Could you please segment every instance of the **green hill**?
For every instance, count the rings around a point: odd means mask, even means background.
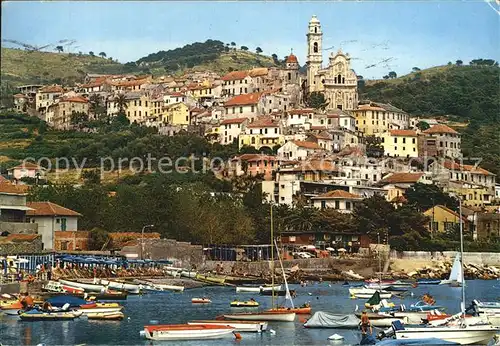
[[[368,81],[360,89],[360,99],[367,99],[390,103],[405,110],[414,115],[452,115],[457,116],[458,120],[476,120],[482,123],[498,122],[498,114],[500,114],[500,68],[496,66],[473,65],[463,66],[449,65],[436,67],[412,73],[398,78],[386,80]]]
[[[241,70],[250,69],[254,67],[265,67],[274,66],[279,62],[270,57],[249,51],[247,47],[243,46],[239,50],[235,47],[217,40],[208,40],[202,43],[196,42],[176,49],[154,53],[140,59],[133,63],[126,63],[127,67],[137,65],[142,68],[147,67],[153,72],[173,73],[182,71],[193,70],[197,71],[210,70],[219,73],[226,73],[235,70]]]
[[[86,73],[121,73],[134,72],[132,68],[102,57],[67,53],[58,53],[35,51],[32,52],[18,49],[5,48],[1,47],[1,73],[2,83],[9,82],[14,85],[31,84],[48,84],[52,83],[63,84],[73,84],[82,80]]]

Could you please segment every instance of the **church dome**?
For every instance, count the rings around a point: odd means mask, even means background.
[[[286,62],[287,63],[298,63],[298,59],[297,58],[294,54],[291,54],[287,57]]]

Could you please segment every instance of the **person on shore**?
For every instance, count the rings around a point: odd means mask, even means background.
[[[361,330],[362,334],[367,334],[368,330],[370,331],[370,336],[373,332],[372,327],[370,322],[366,311],[363,311],[361,317]]]

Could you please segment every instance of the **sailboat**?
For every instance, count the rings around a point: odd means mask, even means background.
[[[270,311],[242,313],[224,314],[223,317],[227,319],[246,321],[250,320],[253,321],[270,321],[293,322],[297,313],[286,310],[274,310],[275,296],[275,292],[276,291],[272,290],[272,307],[274,307]],[[275,286],[274,250],[273,248],[275,243],[274,237],[273,216],[273,207],[271,203],[270,214],[271,228],[271,242],[272,246],[271,257],[272,266],[271,277],[272,280],[271,287]],[[291,300],[291,296],[288,287],[285,275],[282,269],[286,290],[286,297]],[[280,262],[281,266],[282,266],[281,260]],[[279,251],[278,254],[279,257]]]
[[[457,253],[451,270],[450,275],[448,280],[442,280],[439,285],[445,284],[449,284],[450,286],[459,287],[462,285],[463,277],[463,272],[461,262],[461,254]]]
[[[395,329],[395,335],[397,340],[419,340],[431,338],[437,338],[446,341],[458,343],[462,345],[477,344],[477,343],[486,344],[493,339],[493,338],[500,329],[491,325],[467,325],[467,320],[465,317],[465,288],[464,275],[458,277],[461,281],[462,293],[461,310],[460,317],[461,322],[457,325],[449,325],[437,327],[431,327],[407,328],[400,326]],[[461,199],[459,197],[460,219],[460,238],[461,242],[460,257],[460,273],[463,273],[463,236],[462,213]]]

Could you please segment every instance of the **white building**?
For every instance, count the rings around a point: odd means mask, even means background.
[[[248,118],[233,118],[231,119],[226,119],[221,122],[219,131],[221,135],[221,144],[226,145],[233,143],[234,140],[237,139],[240,134],[244,131],[246,126],[248,122]]]
[[[42,234],[42,240],[44,249],[53,249],[54,247],[55,231],[78,231],[78,219],[81,215],[81,214],[69,209],[50,202],[28,202],[26,207],[32,208],[26,214],[27,218],[27,222],[36,223],[38,224],[38,234]]]
[[[245,117],[253,121],[262,113],[260,111],[263,107],[261,99],[262,93],[252,93],[250,94],[239,95],[232,98],[224,104],[225,113],[224,117],[225,119],[239,117],[237,118]]]
[[[352,213],[355,205],[360,202],[363,198],[357,194],[353,194],[343,190],[333,190],[315,197],[311,198],[314,207],[321,209],[330,208],[335,210],[341,213]]]
[[[278,149],[277,153],[279,158],[289,160],[306,160],[310,156],[324,150],[317,144],[319,143],[304,141],[292,141],[285,143],[282,147]]]

